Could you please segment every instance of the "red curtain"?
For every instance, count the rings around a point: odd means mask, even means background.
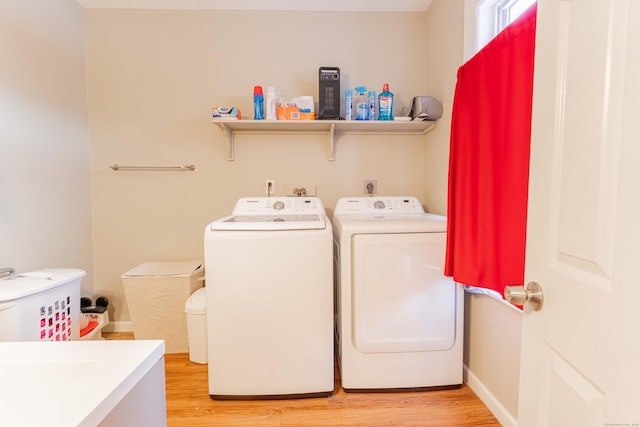
[[[536,14],[536,4],[506,28],[493,40],[458,70],[452,116],[449,169],[448,206],[448,226],[445,273],[459,283],[493,290],[503,294],[504,286],[524,283],[524,275],[527,207]]]

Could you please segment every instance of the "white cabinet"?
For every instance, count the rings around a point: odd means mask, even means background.
[[[108,341],[0,342],[0,425],[16,427],[46,426],[51,427],[92,427],[96,426],[111,427],[166,426],[166,404],[164,358],[165,349],[163,340],[120,340]]]
[[[360,121],[326,120],[271,121],[261,120],[222,120],[214,119],[213,123],[222,131],[226,133],[226,137],[228,160],[234,160],[234,137],[235,133],[246,134],[327,134],[329,141],[329,161],[335,160],[335,151],[336,137],[340,135],[355,134],[385,134],[408,135],[424,135],[435,128],[435,121]]]

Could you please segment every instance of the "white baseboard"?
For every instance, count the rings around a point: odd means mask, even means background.
[[[131,321],[122,321],[118,322],[109,322],[103,329],[104,332],[133,332]]]
[[[465,364],[464,367],[464,371],[465,383],[469,386],[488,408],[500,423],[503,427],[517,427],[517,420],[506,409],[487,387],[480,381],[478,377],[474,375],[472,371],[471,372]]]

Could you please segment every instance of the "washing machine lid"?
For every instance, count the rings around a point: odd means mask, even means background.
[[[290,230],[326,229],[326,220],[324,216],[316,215],[245,215],[233,216],[233,215],[214,221],[211,225],[211,230],[251,231]]]
[[[231,215],[215,221],[211,224],[211,230],[263,231],[276,230],[298,230],[325,229],[327,225],[327,220],[323,205],[318,197],[258,197],[256,198],[242,198],[238,200]]]

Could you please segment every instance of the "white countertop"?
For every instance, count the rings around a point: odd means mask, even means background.
[[[45,426],[49,427],[90,426],[98,425],[151,368],[163,357],[165,349],[163,340],[129,341],[116,341],[23,342],[0,342],[0,426]]]

